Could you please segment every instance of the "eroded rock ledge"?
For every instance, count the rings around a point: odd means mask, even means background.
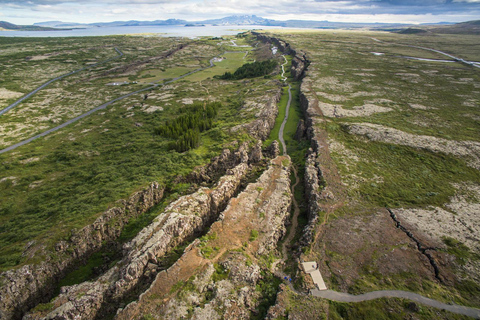
[[[255,115],[255,120],[248,123],[239,125],[231,128],[231,132],[234,133],[240,131],[244,131],[256,139],[266,140],[275,124],[276,118],[278,114],[278,109],[277,104],[280,100],[282,91],[280,87],[268,92],[268,94],[260,98],[251,99],[246,99],[245,104],[245,108],[249,105],[256,105],[255,109],[259,109]],[[261,105],[260,109],[257,105]]]
[[[143,191],[134,194],[127,200],[118,201],[118,206],[108,210],[92,224],[83,228],[74,234],[69,241],[62,241],[55,246],[56,250],[54,257],[35,265],[27,265],[15,270],[11,270],[0,274],[0,319],[20,319],[24,313],[38,304],[49,301],[57,287],[59,281],[81,261],[86,260],[92,253],[101,249],[104,244],[116,240],[119,236],[123,227],[130,219],[147,211],[161,200],[164,190],[158,183],[153,183]],[[261,143],[259,142],[250,149],[245,145],[240,146],[237,151],[224,150],[220,156],[213,158],[209,165],[198,168],[186,178],[190,182],[199,184],[204,182],[213,183],[228,170],[241,163],[251,163],[260,161],[263,157]],[[280,88],[274,92],[271,92],[267,100],[259,109],[255,120],[243,126],[251,136],[262,139],[266,139],[274,125],[278,109],[276,104],[280,97]],[[274,144],[264,152],[270,157],[276,157],[278,153],[278,145]],[[215,201],[213,206],[222,207],[223,203]],[[39,248],[40,252],[45,248]]]
[[[24,313],[39,303],[48,301],[56,289],[59,281],[81,261],[86,259],[94,252],[98,251],[107,243],[114,241],[119,237],[124,226],[132,218],[144,213],[161,200],[165,189],[155,182],[147,188],[134,194],[127,200],[121,200],[117,202],[118,206],[108,210],[99,217],[94,223],[83,228],[74,234],[69,241],[62,241],[56,244],[55,259],[51,258],[37,265],[27,265],[15,270],[10,270],[0,275],[3,285],[0,289],[0,314],[2,319],[20,319]],[[214,157],[209,165],[195,169],[188,179],[194,182],[211,182],[218,179],[218,175],[242,163],[251,163],[260,161],[263,157],[260,141],[259,142],[249,149],[247,144],[240,145],[237,151],[224,150],[220,156]],[[213,205],[217,208],[224,206],[226,202],[222,203],[221,199],[215,199]],[[269,155],[276,155],[273,149],[273,154],[268,150]],[[217,197],[218,193],[213,193],[213,197]]]
[[[461,141],[449,140],[432,136],[411,134],[400,130],[376,124],[364,123],[354,123],[346,126],[347,130],[352,134],[364,136],[370,140],[402,145],[429,150],[433,152],[441,152],[459,157],[465,158],[470,166],[477,169],[480,169],[480,143],[475,141]]]
[[[279,51],[285,54],[293,56],[291,71],[292,76],[296,80],[302,79],[305,75],[306,70],[310,62],[307,57],[306,53],[295,49],[288,43],[280,39],[273,37],[271,37],[265,34],[256,32],[252,32],[252,35],[256,36],[258,40],[267,43],[271,43],[278,47]]]
[[[249,184],[246,189],[236,197],[231,199],[226,209],[221,214],[218,221],[213,223],[209,232],[202,241],[197,240],[187,248],[181,258],[167,270],[160,272],[151,286],[140,298],[138,302],[133,302],[118,312],[115,319],[119,320],[136,319],[142,315],[153,314],[162,319],[180,319],[188,315],[188,309],[193,309],[193,319],[249,319],[260,303],[262,295],[256,288],[260,281],[268,281],[260,266],[260,259],[274,250],[278,241],[286,232],[285,223],[290,209],[291,199],[289,172],[290,160],[286,157],[277,157],[255,183]],[[208,253],[207,248],[216,248],[213,253]],[[255,230],[259,233],[254,238],[251,230]],[[178,287],[182,283],[186,284],[185,288]]]
[[[196,236],[218,217],[219,211],[223,209],[230,198],[235,194],[239,187],[242,179],[248,172],[248,159],[246,143],[240,149],[242,162],[226,173],[213,188],[199,188],[197,192],[182,197],[168,206],[149,226],[145,228],[131,241],[124,246],[124,258],[112,268],[94,282],[85,282],[81,284],[62,288],[62,292],[53,302],[52,311],[29,314],[23,319],[72,319],[76,318],[89,319],[94,319],[102,316],[101,312],[114,310],[126,295],[148,276],[156,273],[158,268],[158,260],[177,245]]]
[[[161,200],[163,196],[164,188],[154,181],[144,190],[134,193],[126,200],[119,200],[116,206],[106,211],[91,224],[74,233],[68,241],[62,241],[56,244],[55,249],[56,251],[53,256],[48,254],[43,247],[37,249],[37,251],[29,254],[47,254],[48,258],[39,264],[22,266],[21,268],[4,272],[0,276],[0,315],[0,319],[19,319],[25,311],[48,298],[55,289],[59,280],[75,266],[77,262],[87,258],[94,252],[99,250],[104,244],[113,241],[118,238],[125,224],[132,218],[144,213]]]

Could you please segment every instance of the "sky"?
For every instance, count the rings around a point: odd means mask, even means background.
[[[163,20],[173,18],[196,21],[238,14],[256,15],[265,18],[279,20],[325,20],[337,22],[371,22],[416,23],[456,22],[474,20],[480,20],[480,0],[321,0],[164,0],[85,0],[81,1],[65,0],[0,0],[0,21],[6,21],[17,24],[32,24],[36,22],[51,21],[77,22],[81,23],[104,22],[134,20]]]

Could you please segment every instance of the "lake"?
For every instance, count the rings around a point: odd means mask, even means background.
[[[84,29],[79,29],[60,31],[0,31],[0,36],[9,37],[73,37],[96,36],[121,35],[126,34],[157,34],[158,36],[173,37],[190,37],[211,36],[234,35],[245,30],[260,29],[280,29],[283,27],[256,26],[252,25],[226,26],[213,26],[209,25],[201,27],[186,27],[183,25],[168,25],[164,26],[161,25],[157,26],[133,26],[111,27],[96,27]]]

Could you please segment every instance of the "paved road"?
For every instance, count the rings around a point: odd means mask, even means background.
[[[287,79],[287,77],[285,75],[285,71],[284,67],[288,62],[285,56],[286,55],[282,55],[285,60],[284,64],[281,65],[282,69],[282,75],[281,75],[283,79],[281,79],[285,82]]]
[[[286,108],[285,116],[280,128],[279,133],[279,138],[281,145],[282,143],[283,151],[283,155],[287,155],[287,150],[286,145],[284,139],[284,128],[288,120],[289,112],[290,107],[292,98],[291,91],[291,85],[289,84],[288,92],[289,96]],[[282,66],[282,76],[284,79],[284,83],[287,79],[284,75],[285,71],[284,66],[287,62],[286,58],[284,56],[285,62]]]
[[[446,304],[423,296],[415,293],[410,292],[393,290],[375,291],[359,295],[353,295],[346,293],[338,292],[330,290],[326,290],[322,291],[314,289],[309,292],[314,296],[340,302],[348,302],[346,303],[367,301],[382,298],[402,298],[440,309],[446,310],[458,314],[469,316],[475,318],[480,319],[480,309],[466,307],[453,304]]]
[[[295,235],[296,230],[298,225],[298,217],[300,212],[298,204],[295,198],[295,189],[299,182],[298,174],[294,165],[292,165],[292,169],[295,177],[295,184],[291,186],[292,201],[294,208],[294,213],[292,219],[292,224],[290,227],[289,234],[285,239],[282,246],[282,259],[275,261],[272,265],[271,269],[274,274],[281,279],[291,278],[279,269],[277,269],[277,265],[281,263],[285,263],[288,257],[287,247],[289,246]],[[279,135],[278,137],[282,145],[283,149],[283,155],[287,155],[287,150],[283,135],[284,135],[284,128],[286,123],[288,119],[290,106],[292,97],[291,96],[291,87],[289,84],[289,99],[287,104],[285,116],[279,131]],[[285,60],[285,64],[282,64],[282,77],[284,82],[288,79],[285,76],[285,71],[284,67],[287,63],[287,59],[283,56]],[[296,293],[301,294],[295,290],[291,282],[289,280],[288,284],[291,290]]]
[[[77,73],[84,70],[97,66],[121,57],[124,55],[118,48],[114,48],[118,54],[117,56],[108,59],[82,68],[62,75],[48,81],[32,91],[13,103],[8,106],[2,110],[0,110],[0,115],[2,115],[18,105],[25,100],[36,94],[39,91],[43,89],[50,84],[54,82],[62,79],[66,77]]]
[[[285,117],[281,125],[279,132],[279,139],[282,145],[283,149],[283,155],[287,155],[287,150],[285,142],[283,136],[284,132],[284,128],[288,119],[289,111],[292,98],[291,91],[291,85],[289,84],[288,92],[289,96],[286,109]]]
[[[478,62],[472,61],[468,61],[461,58],[459,58],[450,54],[435,49],[419,46],[410,45],[394,43],[383,41],[376,38],[370,38],[373,40],[377,42],[397,45],[400,46],[404,46],[414,48],[421,49],[438,53],[448,57],[454,60],[454,61],[462,63],[473,66],[473,67],[480,68],[480,63]],[[416,58],[418,59],[416,60],[432,61],[428,59],[426,59]],[[414,58],[412,57],[408,57],[409,59]],[[446,61],[441,61],[444,62]]]
[[[122,96],[107,102],[85,113],[67,121],[67,122],[36,135],[30,138],[8,147],[4,149],[0,150],[0,154],[13,150],[30,142],[41,137],[45,136],[79,120],[86,117],[95,112],[105,108],[113,103],[139,93],[153,89],[160,85],[155,83],[151,86],[135,91]],[[210,61],[210,66],[205,67],[196,69],[181,76],[174,78],[171,80],[162,84],[162,86],[173,82],[179,80],[192,74],[212,67],[214,66],[213,57]]]
[[[374,291],[359,295],[353,295],[346,293],[338,292],[330,290],[321,290],[314,289],[309,292],[313,296],[335,301],[349,303],[367,301],[382,298],[402,298],[440,309],[446,310],[458,314],[466,315],[471,317],[480,319],[480,309],[466,307],[453,304],[447,304],[423,296],[412,292],[394,290]],[[290,233],[286,240],[283,244],[282,249],[283,259],[275,263],[273,269],[280,262],[284,261],[287,256],[286,247],[293,237],[299,210],[294,197],[293,200],[295,211],[292,226]],[[283,136],[284,127],[288,119],[290,105],[291,103],[291,87],[289,84],[289,99],[287,105],[285,117],[279,131],[279,138],[283,147],[283,154],[287,156],[287,151]],[[292,188],[292,195],[298,182],[298,178],[295,168],[293,168],[296,178],[296,184]],[[285,58],[285,64],[282,65],[282,76],[286,81],[284,65],[288,62]],[[283,279],[286,275],[280,271],[276,271],[275,274]],[[304,295],[295,290],[290,282],[288,282],[290,289],[297,294]]]

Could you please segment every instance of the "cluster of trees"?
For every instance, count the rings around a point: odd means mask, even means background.
[[[231,72],[227,72],[220,76],[215,76],[216,78],[228,80],[237,80],[247,78],[252,78],[267,75],[273,71],[277,65],[277,61],[271,59],[266,61],[249,63],[245,64],[239,68],[232,74]]]
[[[155,133],[164,137],[174,139],[176,140],[169,143],[169,148],[177,151],[178,152],[183,152],[199,146],[200,142],[200,133],[208,130],[212,128],[214,124],[213,121],[217,115],[218,110],[221,105],[218,101],[206,104],[198,103],[182,108],[181,111],[182,115],[173,120],[168,121],[163,125],[155,129]]]

